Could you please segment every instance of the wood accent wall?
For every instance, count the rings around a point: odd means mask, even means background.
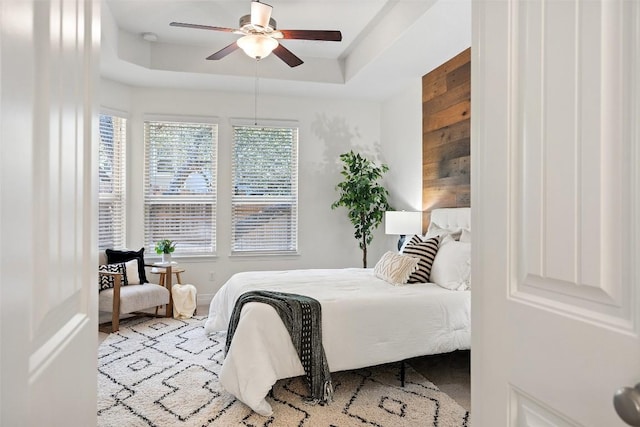
[[[471,76],[470,47],[424,76],[422,80],[423,140],[423,209],[425,213],[424,224],[428,224],[428,214],[433,208],[456,207],[470,207],[470,114]]]

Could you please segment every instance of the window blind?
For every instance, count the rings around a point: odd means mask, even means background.
[[[100,114],[99,119],[99,197],[98,220],[98,242],[100,250],[111,248],[122,248],[125,244],[125,228],[126,224],[125,205],[126,200],[125,189],[125,164],[126,132],[126,119],[112,115]]]
[[[144,181],[145,237],[145,248],[153,253],[156,242],[165,239],[173,240],[176,244],[175,255],[213,255],[216,250],[216,239],[215,220],[216,216],[217,144],[217,124],[174,121],[145,121],[144,129],[145,137],[145,177]]]
[[[234,126],[233,156],[232,173],[233,177],[232,214],[232,252],[239,253],[283,253],[297,252],[297,206],[298,156],[297,152],[298,128],[281,127]]]

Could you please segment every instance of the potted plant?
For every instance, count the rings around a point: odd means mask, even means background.
[[[384,212],[391,209],[387,200],[388,192],[382,185],[377,182],[388,170],[388,166],[384,164],[378,166],[370,160],[351,151],[340,155],[343,165],[342,174],[345,179],[335,187],[339,192],[339,199],[330,206],[333,210],[343,205],[348,211],[348,216],[355,228],[354,236],[359,242],[359,246],[363,252],[363,267],[367,268],[367,247],[373,240],[373,231],[382,223]]]
[[[155,248],[156,253],[162,255],[162,263],[171,263],[171,254],[174,252],[176,244],[171,240],[165,239],[157,242]]]

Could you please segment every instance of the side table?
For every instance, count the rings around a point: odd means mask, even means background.
[[[163,268],[167,266],[160,263],[155,263],[153,267],[150,272],[153,274],[159,274],[159,280],[158,284],[165,287],[166,275],[166,270],[167,269]],[[177,283],[182,284],[181,278],[180,274],[186,270],[177,266],[172,266],[171,271],[175,274]]]

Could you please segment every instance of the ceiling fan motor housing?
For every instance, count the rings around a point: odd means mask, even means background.
[[[260,32],[261,27],[257,27],[251,23],[251,16],[252,15],[248,14],[241,17],[239,21],[239,27],[243,30],[249,32]],[[269,27],[265,28],[266,32],[270,32],[275,31],[277,27],[276,24],[276,20],[270,17],[269,22]]]

